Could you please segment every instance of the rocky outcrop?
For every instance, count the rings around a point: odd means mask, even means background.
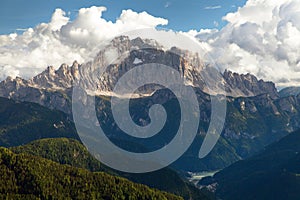
[[[10,77],[0,83],[0,96],[19,101],[24,101],[36,103],[51,109],[57,109],[62,111],[68,114],[71,114],[71,98],[70,100],[71,92],[71,88],[67,89],[63,89],[63,90],[56,88],[55,89],[50,87],[46,88],[38,86],[32,84],[31,80],[25,80],[18,77],[14,79]]]
[[[29,80],[29,85],[35,86],[39,88],[44,88],[60,89],[64,89],[71,88],[74,80],[79,77],[79,65],[77,61],[74,61],[73,65],[71,66],[66,65],[68,64],[62,64],[58,70],[55,70],[53,66],[49,66],[46,70]]]
[[[232,72],[226,69],[223,75],[223,76],[226,82],[226,91],[229,95],[233,93],[233,96],[256,96],[262,94],[268,94],[272,97],[271,98],[275,99],[279,97],[279,95],[276,88],[274,83],[272,82],[266,82],[262,80],[258,80],[255,76],[249,73],[245,74],[240,74]]]
[[[281,90],[279,92],[280,97],[296,96],[299,94],[300,94],[300,87],[287,87],[285,88],[284,88]]]

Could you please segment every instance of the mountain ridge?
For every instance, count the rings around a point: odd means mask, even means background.
[[[70,113],[65,107],[71,103],[64,100],[58,95],[53,94],[49,95],[50,92],[54,93],[59,91],[71,98],[71,91],[73,83],[76,79],[84,79],[84,85],[92,90],[97,89],[98,93],[105,95],[113,95],[112,90],[118,79],[129,70],[142,64],[153,63],[158,63],[166,65],[177,70],[186,81],[186,84],[199,88],[208,94],[203,78],[202,71],[207,70],[209,79],[214,80],[214,73],[218,73],[223,79],[224,88],[228,96],[238,97],[241,96],[248,97],[267,93],[273,98],[277,98],[278,94],[274,84],[270,82],[265,82],[250,74],[242,75],[225,70],[223,74],[206,65],[199,55],[183,50],[174,47],[168,50],[164,50],[161,46],[154,41],[145,39],[138,38],[131,40],[127,37],[121,36],[112,40],[110,44],[105,49],[100,51],[92,62],[80,64],[75,60],[71,66],[63,64],[56,70],[51,66],[47,67],[44,71],[28,80],[17,77],[14,79],[10,77],[0,83],[0,96],[17,100],[29,101],[41,104],[50,107],[49,103],[45,102],[47,98],[54,95],[59,104],[52,106],[57,109]],[[107,71],[102,74],[101,77],[95,77],[96,67],[103,67],[108,66]],[[144,87],[146,93],[153,92],[153,88],[151,89]],[[138,59],[138,64],[134,61]],[[111,56],[113,61],[109,60]]]
[[[188,150],[182,160],[178,161],[177,168],[186,171],[213,170],[225,167],[238,159],[248,157],[270,143],[299,128],[300,103],[299,96],[280,98],[274,83],[262,81],[250,74],[241,75],[228,71],[221,74],[202,61],[199,55],[175,48],[167,50],[160,47],[156,43],[140,39],[131,40],[127,37],[115,38],[107,48],[99,52],[94,61],[81,65],[76,62],[71,66],[63,65],[57,70],[49,66],[45,71],[29,80],[8,78],[0,83],[0,95],[18,101],[34,102],[51,109],[64,111],[72,120],[72,84],[77,76],[84,77],[83,83],[86,88],[103,92],[101,96],[96,95],[96,106],[99,122],[107,123],[109,135],[115,138],[119,137],[120,129],[116,127],[112,116],[109,110],[110,106],[111,91],[118,78],[124,75],[127,71],[144,63],[158,63],[167,65],[178,71],[186,80],[187,87],[198,86],[193,88],[198,98],[200,112],[199,133],[196,137],[196,140]],[[227,93],[227,116],[224,130],[216,147],[208,158],[200,160],[198,156],[198,152],[208,127],[211,112],[210,97],[205,90],[205,85],[201,73],[204,69],[209,80],[215,81],[215,72],[223,77],[223,85],[226,91],[231,90],[232,97]],[[171,116],[177,117],[175,110],[177,106],[176,101],[166,89],[150,85],[146,86],[137,91],[142,95],[132,99],[135,103],[133,109],[133,118],[138,122],[149,123],[148,108],[155,103],[169,104]],[[105,66],[108,64],[107,70],[99,79],[94,72],[96,66]],[[109,60],[105,60],[107,53],[121,59],[111,64]],[[159,74],[160,78],[164,78],[165,74]],[[166,135],[171,138],[170,134],[167,130]],[[170,126],[169,131],[175,129]],[[135,62],[137,58],[139,62]],[[236,94],[243,94],[242,96]]]
[[[239,161],[231,165],[217,173],[212,177],[203,179],[200,184],[203,185],[212,185],[216,190],[216,194],[221,198],[225,200],[228,199],[290,199],[299,199],[300,191],[299,193],[300,181],[299,175],[300,171],[300,158],[299,154],[300,150],[300,130],[298,130],[273,143],[265,148],[264,150],[247,159]]]
[[[0,169],[1,173],[0,186],[0,198],[24,199],[116,199],[175,199],[182,199],[181,197],[171,194],[153,189],[143,185],[131,182],[123,178],[112,176],[102,172],[91,172],[87,170],[59,164],[49,160],[27,154],[16,154],[6,148],[0,147]]]
[[[179,177],[176,172],[169,168],[165,168],[158,171],[149,173],[141,174],[137,174],[123,173],[109,168],[101,163],[91,155],[88,151],[85,146],[78,141],[73,139],[63,138],[51,138],[47,139],[36,140],[31,142],[25,145],[14,147],[8,148],[16,154],[24,153],[45,158],[61,164],[67,164],[79,168],[83,168],[93,172],[105,172],[112,175],[123,177],[131,181],[145,185],[159,190],[168,192],[182,197],[185,199],[205,199],[205,195],[203,194],[194,187]]]

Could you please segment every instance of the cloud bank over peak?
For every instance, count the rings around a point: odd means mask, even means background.
[[[72,63],[75,59],[79,62],[85,62],[93,58],[98,51],[102,42],[112,38],[121,33],[141,28],[154,28],[159,25],[166,25],[168,20],[161,18],[152,16],[145,12],[138,13],[131,10],[123,10],[118,19],[114,22],[102,18],[102,13],[107,9],[104,7],[98,7],[94,6],[89,8],[80,8],[77,18],[71,21],[64,11],[60,9],[56,9],[53,14],[49,23],[42,23],[33,28],[29,28],[19,35],[15,33],[7,35],[0,35],[0,80],[4,79],[8,76],[19,76],[28,78],[40,72],[48,66],[51,65],[57,68],[63,63]]]
[[[266,0],[248,0],[246,4],[234,13],[229,13],[222,18],[229,23],[220,31],[212,30],[200,31],[196,36],[200,41],[208,43],[210,47],[210,52],[212,56],[223,70],[227,68],[237,72],[244,73],[250,72],[256,75],[260,78],[273,81],[279,86],[300,85],[300,7],[300,0],[284,0],[280,1]]]
[[[236,72],[254,74],[258,77],[275,82],[279,86],[300,85],[300,0],[283,0],[279,1],[269,0],[248,0],[244,6],[239,8],[236,12],[229,13],[222,18],[228,23],[221,30],[215,29],[203,29],[199,31],[192,30],[183,34],[197,38],[222,70],[229,69]],[[91,60],[99,50],[104,42],[122,33],[142,28],[155,28],[160,25],[168,25],[168,20],[159,17],[155,17],[145,12],[138,13],[131,10],[123,10],[119,17],[113,22],[103,18],[102,13],[106,11],[106,7],[94,7],[87,8],[80,8],[77,18],[72,21],[64,11],[60,9],[55,10],[49,23],[42,23],[33,28],[29,28],[21,34],[0,35],[0,80],[5,79],[7,75],[14,76],[31,77],[45,69],[49,64],[57,68],[62,63],[71,63],[75,60],[81,63]],[[165,38],[161,35],[163,42],[173,44],[170,38]]]

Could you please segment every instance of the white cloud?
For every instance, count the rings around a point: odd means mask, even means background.
[[[228,13],[223,19],[229,23],[219,31],[211,31],[201,32],[195,36],[203,42],[206,42],[210,47],[211,56],[216,60],[222,69],[228,68],[234,71],[242,73],[250,72],[262,78],[276,82],[278,86],[296,85],[300,85],[299,79],[300,73],[300,0],[284,0],[280,1],[266,0],[248,0],[246,4],[233,13]],[[289,80],[289,82],[283,81],[284,80]]]
[[[85,62],[93,58],[98,52],[102,42],[112,38],[121,33],[141,28],[154,28],[158,25],[165,25],[169,22],[165,19],[152,16],[145,12],[137,13],[131,10],[123,10],[118,19],[114,22],[108,21],[102,17],[102,12],[106,11],[106,7],[94,7],[87,8],[83,8],[79,10],[77,18],[72,22],[64,11],[60,9],[55,10],[49,23],[42,23],[33,28],[26,29],[22,34],[18,34],[0,35],[0,78],[1,80],[8,76],[20,76],[28,78],[44,70],[47,66],[52,65],[57,68],[63,63],[71,63],[75,60],[81,62]]]
[[[18,70],[13,67],[9,65],[4,65],[6,66],[1,66],[0,68],[0,72],[3,72],[1,73],[0,74],[0,80],[6,79],[7,75],[8,75],[12,77],[20,76],[18,75],[20,74],[19,70]]]
[[[209,10],[221,9],[220,8],[222,7],[219,5],[215,6],[210,6],[204,7],[204,9]]]
[[[238,8],[237,12],[229,13],[222,18],[229,23],[221,30],[213,29],[201,29],[200,31],[192,30],[183,34],[199,39],[201,43],[209,52],[222,70],[227,68],[240,73],[252,73],[263,79],[276,82],[278,86],[300,85],[300,8],[299,10],[300,0],[284,0],[280,1],[268,0],[248,0],[245,6]],[[50,23],[42,23],[33,28],[29,28],[21,34],[0,35],[0,80],[9,75],[14,76],[18,75],[27,78],[43,70],[49,65],[57,67],[62,63],[71,63],[75,60],[82,62],[92,59],[99,50],[99,46],[104,45],[101,43],[122,33],[140,28],[154,28],[158,25],[165,25],[169,22],[165,19],[151,16],[145,12],[137,13],[131,10],[124,10],[115,22],[108,21],[102,17],[105,7],[80,8],[76,20],[71,21],[64,11],[57,9],[53,14]],[[163,44],[167,46],[175,45],[169,34],[158,33],[157,38],[161,39]],[[178,37],[174,32],[174,38]]]
[[[219,25],[220,24],[216,21],[213,22],[213,23],[215,27],[218,27]]]
[[[49,24],[49,28],[53,31],[59,31],[61,27],[65,25],[69,22],[69,18],[65,16],[66,14],[63,10],[59,9],[56,9],[52,16],[51,21]]]
[[[171,2],[166,2],[164,6],[165,8],[169,8],[171,6]]]

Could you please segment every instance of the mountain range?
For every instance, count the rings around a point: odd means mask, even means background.
[[[62,111],[72,119],[72,85],[76,79],[85,79],[84,84],[87,89],[95,90],[93,94],[96,95],[97,103],[98,119],[106,129],[108,136],[120,139],[120,130],[115,124],[110,109],[110,97],[118,94],[113,94],[113,89],[118,79],[128,71],[143,64],[152,63],[164,64],[178,71],[185,80],[187,87],[192,87],[196,93],[199,103],[200,112],[199,132],[194,142],[185,154],[174,164],[175,168],[181,171],[192,171],[213,170],[223,168],[236,161],[247,157],[260,150],[267,145],[289,133],[300,128],[299,119],[300,106],[299,101],[299,96],[293,96],[281,97],[276,88],[274,83],[261,80],[250,74],[241,75],[227,70],[223,73],[214,70],[196,54],[173,47],[167,50],[153,40],[137,38],[132,40],[124,36],[113,39],[111,43],[98,53],[93,61],[83,64],[79,64],[75,61],[71,67],[63,63],[57,71],[51,66],[44,71],[31,79],[27,80],[18,77],[14,79],[10,77],[0,83],[0,96],[19,101],[25,101],[37,103],[48,108]],[[198,159],[198,151],[207,130],[211,112],[210,97],[203,78],[205,73],[206,80],[214,80],[216,72],[220,75],[227,97],[227,115],[224,129],[220,140],[212,152],[204,159]],[[176,124],[174,124],[180,117],[174,108],[179,107],[175,98],[167,89],[152,85],[139,88],[138,96],[132,100],[132,116],[136,122],[149,123],[148,112],[150,106],[156,103],[160,103],[170,107],[169,112],[173,122],[164,130],[175,130]],[[170,131],[163,131],[165,136],[154,141],[144,142],[140,145],[150,148],[158,148],[158,144],[169,141],[172,136]],[[107,70],[99,77],[95,75],[95,66],[107,66]],[[116,59],[110,64],[105,58],[115,52]],[[157,74],[163,78],[164,74]],[[218,85],[214,88],[218,91]],[[129,139],[125,136],[124,141]],[[140,142],[134,140],[135,144]]]
[[[26,80],[18,77],[14,79],[10,77],[0,83],[0,96],[17,100],[34,102],[50,108],[60,110],[69,114],[71,113],[71,108],[70,104],[71,98],[71,91],[74,80],[79,79],[84,79],[87,89],[96,90],[96,94],[101,95],[111,96],[114,87],[118,79],[129,70],[140,65],[150,63],[157,63],[166,65],[176,70],[185,78],[186,84],[200,89],[204,92],[208,92],[203,79],[204,73],[208,73],[207,79],[214,79],[216,71],[212,70],[198,55],[174,47],[168,50],[164,50],[161,46],[154,41],[138,38],[131,40],[128,37],[123,36],[113,39],[111,43],[98,53],[94,60],[81,65],[76,61],[70,66],[62,64],[57,71],[51,66],[41,73],[30,79]],[[274,83],[261,81],[251,74],[241,75],[230,71],[226,71],[220,76],[224,77],[222,81],[228,96],[240,97],[256,96],[262,94],[268,94],[274,99],[279,96]],[[107,70],[99,77],[95,75],[95,67],[106,67],[108,64]],[[105,61],[108,53],[115,52],[115,58],[114,62]],[[139,93],[152,93],[151,88],[144,88]],[[156,74],[164,80],[164,74]],[[139,62],[134,61],[139,60]]]
[[[298,88],[289,88],[278,91],[274,83],[268,81],[260,80],[252,74],[240,74],[227,70],[222,73],[212,67],[198,55],[185,50],[174,47],[166,49],[155,41],[141,38],[131,39],[125,36],[121,36],[112,40],[91,62],[80,64],[76,61],[70,66],[63,64],[56,70],[51,66],[41,73],[28,80],[18,77],[14,78],[8,77],[0,83],[0,145],[11,149],[2,149],[0,154],[11,159],[19,158],[23,161],[22,153],[26,154],[24,162],[28,161],[27,157],[37,156],[37,163],[42,157],[56,162],[53,166],[65,170],[62,164],[68,164],[75,168],[84,168],[88,171],[86,176],[94,177],[93,172],[98,171],[124,177],[132,181],[181,196],[187,199],[210,199],[210,193],[207,188],[216,193],[218,198],[225,199],[264,199],[268,197],[286,197],[281,195],[290,194],[289,199],[294,199],[298,185],[297,172],[297,157],[293,157],[297,151],[291,147],[291,153],[289,145],[297,146],[297,133],[291,133],[300,129],[300,96]],[[100,126],[105,130],[107,137],[117,145],[127,150],[138,152],[149,151],[161,148],[171,141],[179,126],[180,120],[180,106],[176,97],[170,90],[159,85],[151,84],[138,88],[134,97],[130,99],[130,113],[133,121],[140,125],[150,124],[149,109],[152,105],[160,104],[165,108],[168,118],[165,125],[158,135],[150,140],[142,140],[128,136],[116,125],[111,109],[111,98],[130,98],[125,95],[115,93],[113,89],[120,78],[129,71],[142,65],[152,63],[166,65],[176,70],[185,81],[185,86],[193,89],[199,102],[200,116],[198,132],[193,143],[180,159],[167,168],[149,174],[139,175],[118,172],[103,165],[89,154],[80,141],[73,122],[72,109],[72,98],[73,84],[78,81],[89,91],[91,96],[95,96],[95,108]],[[213,150],[203,160],[198,157],[199,150],[204,138],[211,120],[211,98],[219,92],[225,92],[227,105],[225,125],[221,136]],[[225,168],[211,178],[204,179],[199,187],[205,187],[202,191],[196,189],[177,173],[197,172],[219,170]],[[276,195],[257,183],[264,180],[275,188],[284,189],[282,193]],[[220,83],[214,85],[211,93],[205,81],[215,81],[217,76],[221,77]],[[278,177],[283,179],[289,184],[296,184],[290,189],[280,186]],[[164,79],[166,74],[156,74],[159,78]],[[34,190],[31,195],[42,195]],[[99,77],[102,67],[107,67]],[[18,194],[23,195],[19,190],[13,190]],[[76,139],[54,139],[52,138],[71,138]],[[12,183],[13,187],[19,187],[18,184]],[[130,85],[134,83],[130,81],[125,84]],[[286,163],[289,157],[291,164]],[[36,169],[39,175],[41,169]],[[157,180],[150,179],[157,176]],[[277,152],[276,148],[283,149]],[[260,185],[265,191],[260,190]],[[260,196],[250,195],[254,193]],[[236,188],[240,189],[237,193]]]

